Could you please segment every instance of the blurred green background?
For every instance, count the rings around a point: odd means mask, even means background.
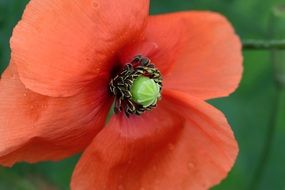
[[[260,51],[246,50],[244,53],[245,60],[244,65],[245,68],[244,75],[241,85],[238,91],[230,97],[212,101],[209,101],[224,112],[228,118],[234,131],[240,146],[240,153],[236,164],[228,178],[213,190],[285,190],[285,93],[280,90],[277,92],[276,87],[274,80],[274,73],[269,50]],[[260,39],[266,39],[270,38],[270,15],[272,6],[285,0],[151,0],[151,13],[153,14],[178,11],[183,10],[211,10],[219,12],[223,14],[232,22],[242,39],[247,39],[251,38]],[[27,164],[18,164],[11,169],[3,168],[0,167],[0,190],[65,190],[69,189],[69,182],[72,171],[79,156],[74,157],[57,163],[43,163],[31,165]],[[0,0],[0,73],[8,63],[10,50],[9,47],[9,40],[12,29],[20,18],[23,10],[28,0]],[[279,94],[279,101],[276,106],[277,93]],[[268,152],[267,157],[263,152]]]

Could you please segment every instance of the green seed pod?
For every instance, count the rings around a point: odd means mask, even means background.
[[[161,96],[160,91],[160,87],[154,80],[144,76],[141,76],[134,80],[132,87],[131,85],[131,88],[132,100],[137,103],[141,105],[145,108],[156,104],[159,97]]]

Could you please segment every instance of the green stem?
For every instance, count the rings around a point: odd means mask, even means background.
[[[243,49],[246,50],[263,50],[280,49],[285,49],[285,40],[268,40],[270,41],[262,40],[256,40],[250,39],[248,40],[244,40],[243,43]]]
[[[256,190],[260,189],[260,186],[266,170],[268,166],[273,147],[274,138],[277,129],[280,105],[284,97],[285,87],[284,75],[285,75],[285,40],[284,38],[285,30],[284,26],[285,22],[285,13],[284,4],[281,5],[277,5],[273,7],[269,22],[268,31],[268,39],[277,39],[270,41],[259,41],[251,40],[244,42],[244,49],[262,49],[271,50],[272,67],[274,71],[273,75],[275,83],[275,96],[273,102],[272,110],[267,130],[264,144],[257,167],[254,173],[253,179],[250,184],[249,190]]]
[[[276,84],[276,90],[273,105],[268,127],[266,134],[263,150],[262,150],[258,164],[256,169],[253,175],[253,179],[250,184],[249,186],[249,190],[258,190],[262,178],[264,174],[264,172],[268,164],[271,153],[272,146],[273,144],[274,136],[277,126],[277,122],[279,107],[282,97],[282,93],[283,89],[280,85]]]

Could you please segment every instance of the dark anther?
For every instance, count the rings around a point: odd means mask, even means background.
[[[134,82],[138,77],[143,76],[153,79],[154,82],[159,85],[160,91],[162,87],[162,77],[160,71],[156,69],[154,64],[152,64],[150,59],[141,55],[137,55],[130,63],[126,64],[121,72],[110,81],[109,86],[111,92],[115,98],[115,104],[114,109],[115,113],[119,112],[124,111],[128,117],[133,114],[140,115],[146,111],[152,110],[157,105],[151,105],[147,107],[140,105],[133,100],[132,99],[131,88]]]

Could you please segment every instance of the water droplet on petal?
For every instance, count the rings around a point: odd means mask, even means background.
[[[132,164],[132,160],[128,160],[127,164],[130,165]]]
[[[98,5],[97,1],[93,0],[95,1],[92,1],[92,7],[94,8],[98,8],[99,7],[99,3]]]
[[[153,166],[153,171],[157,171],[158,169],[156,165]]]
[[[190,161],[187,165],[188,169],[193,169],[195,166],[195,164],[191,162]]]
[[[171,142],[168,146],[169,150],[172,151],[175,149],[174,143],[173,145]]]
[[[11,75],[11,79],[16,79],[16,75],[14,73]]]

